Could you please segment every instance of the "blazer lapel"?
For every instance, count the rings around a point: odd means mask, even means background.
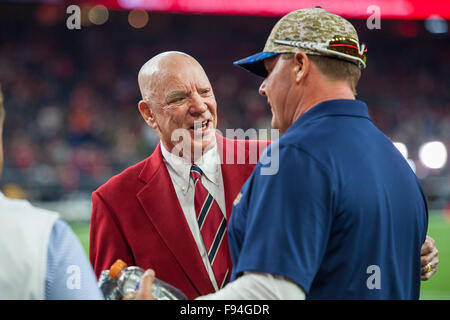
[[[248,152],[246,152],[245,141],[239,143],[235,140],[227,139],[217,134],[216,136],[216,140],[218,144],[218,148],[221,161],[221,168],[224,187],[225,205],[226,209],[227,225],[229,223],[233,207],[233,203],[245,182],[250,175],[254,168],[255,164],[249,164],[248,156]],[[245,160],[243,164],[237,164],[237,155],[240,153],[245,155]],[[229,148],[233,148],[234,159],[231,161],[227,161],[227,152],[230,152]],[[228,257],[229,266],[233,266],[233,262],[230,253]]]
[[[159,144],[140,174],[140,178],[147,183],[136,196],[138,198],[146,214],[171,252],[201,295],[215,291],[206,270],[194,239],[190,230],[179,202],[168,171],[164,163]]]
[[[239,143],[235,140],[227,139],[219,135],[216,135],[220,157],[222,163],[221,167],[224,186],[227,222],[229,222],[233,207],[233,203],[240,191],[243,185],[250,175],[256,164],[249,164],[249,158],[248,151],[245,147],[245,142]],[[227,148],[233,148],[234,159],[228,163],[226,157]],[[245,154],[245,162],[242,164],[237,164],[237,154]]]

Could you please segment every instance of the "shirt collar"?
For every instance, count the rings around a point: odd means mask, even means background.
[[[335,100],[330,100],[324,101],[316,105],[310,109],[297,119],[291,127],[299,126],[307,122],[326,116],[345,116],[360,117],[370,119],[367,106],[364,102],[359,100],[343,99],[337,99]]]
[[[190,184],[190,169],[193,164],[185,159],[185,158],[174,155],[167,150],[161,142],[161,151],[165,162],[172,169],[175,174],[172,178],[176,184],[180,187],[185,194],[187,192]],[[201,158],[194,162],[202,171],[208,180],[217,185],[219,182],[220,157],[218,153],[217,143],[213,148],[204,153]]]
[[[199,160],[194,162],[197,166],[199,166],[205,176],[212,182],[218,186],[219,181],[218,178],[220,166],[220,157],[218,152],[217,143],[215,146],[202,155],[202,156]]]

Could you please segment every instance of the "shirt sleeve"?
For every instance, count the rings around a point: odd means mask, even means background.
[[[45,296],[47,300],[98,300],[103,299],[103,295],[98,287],[96,278],[82,246],[80,242],[67,223],[62,220],[58,219],[55,223],[51,232],[48,248],[47,267],[45,285]]]
[[[282,277],[269,274],[250,272],[245,272],[244,275],[226,285],[223,289],[214,293],[204,296],[199,297],[195,300],[305,300],[305,293],[297,284]]]
[[[335,197],[334,182],[330,173],[324,166],[306,152],[293,146],[285,146],[279,149],[279,169],[276,174],[266,175],[261,175],[261,164],[257,166],[248,184],[243,190],[243,195],[240,201],[233,210],[232,219],[234,229],[230,234],[230,248],[232,243],[237,244],[237,248],[232,248],[234,267],[232,281],[247,271],[252,271],[282,276],[295,282],[307,293],[318,270],[326,249],[331,227],[333,207],[333,201]]]

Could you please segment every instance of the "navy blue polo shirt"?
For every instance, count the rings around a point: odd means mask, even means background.
[[[420,288],[420,250],[426,236],[428,221],[426,201],[418,180],[406,161],[389,140],[370,120],[366,104],[357,100],[329,100],[316,105],[297,120],[278,141],[271,144],[263,155],[235,202],[229,225],[229,242],[234,267],[232,275],[232,281],[246,271],[255,271],[284,276],[300,285],[306,293],[307,299],[418,299]],[[278,154],[279,167],[276,174],[263,175],[263,168],[274,165]]]

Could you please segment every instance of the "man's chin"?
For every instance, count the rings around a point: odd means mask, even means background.
[[[204,139],[201,143],[193,143],[191,146],[193,151],[197,153],[204,153],[214,147],[216,143],[216,140],[214,139],[213,139],[205,141]]]
[[[196,132],[192,132],[195,130],[189,130],[189,134],[183,136],[182,142],[176,144],[173,151],[177,156],[181,156],[187,160],[190,160],[201,157],[203,154],[215,146],[216,142],[215,132],[215,128],[209,128],[208,130],[204,130]]]
[[[277,122],[275,118],[272,118],[271,125],[272,129],[279,129],[278,126]]]
[[[203,135],[200,139],[194,139],[191,144],[191,149],[193,152],[193,154],[200,155],[204,153],[215,146],[216,142],[214,131],[210,131],[207,135]]]

